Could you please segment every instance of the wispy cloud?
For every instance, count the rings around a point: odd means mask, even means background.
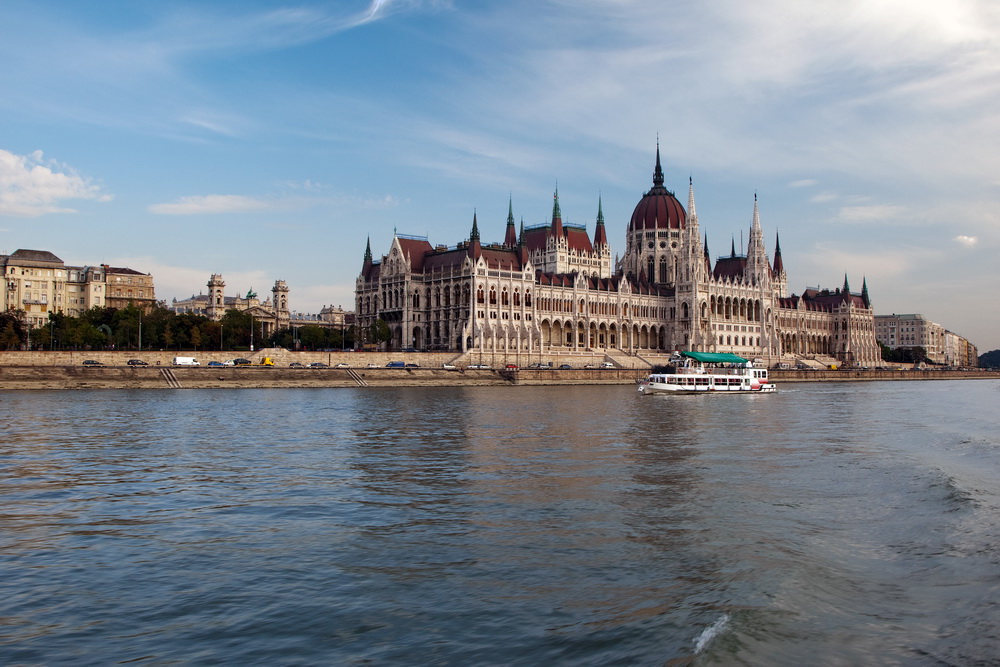
[[[978,244],[978,238],[974,236],[963,235],[959,235],[954,237],[954,241],[966,247],[972,247]]]
[[[903,206],[885,205],[873,205],[869,206],[849,206],[841,208],[838,216],[840,220],[851,222],[860,222],[881,221],[898,218],[905,210]]]
[[[49,213],[76,212],[71,208],[61,206],[59,202],[75,199],[109,201],[112,197],[101,192],[101,188],[66,165],[44,158],[42,151],[35,151],[28,155],[17,155],[0,148],[0,214],[19,217],[36,217]]]
[[[273,208],[273,204],[257,198],[238,195],[207,195],[182,197],[179,201],[172,203],[153,204],[148,207],[149,211],[156,214],[171,215],[188,215],[230,213],[263,210]]]

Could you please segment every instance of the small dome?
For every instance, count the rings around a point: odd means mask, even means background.
[[[660,161],[659,150],[657,146],[656,163],[653,181],[655,186],[647,192],[636,206],[630,221],[628,231],[648,229],[682,229],[686,223],[686,213],[682,205],[673,194],[663,186],[664,179]]]

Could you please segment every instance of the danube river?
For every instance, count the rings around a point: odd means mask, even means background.
[[[4,392],[0,407],[0,663],[24,665],[140,664],[381,665],[730,665],[987,664],[1000,654],[1000,381],[787,383],[771,396],[641,397],[632,386],[352,389]]]

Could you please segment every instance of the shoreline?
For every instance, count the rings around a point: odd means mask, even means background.
[[[297,388],[456,386],[509,386],[633,384],[649,372],[645,369],[581,369],[563,370],[515,369],[479,369],[447,370],[438,368],[291,368],[252,366],[233,367],[119,366],[88,367],[59,365],[39,366],[7,366],[0,366],[0,390],[128,389]],[[785,382],[901,381],[915,380],[1000,379],[1000,371],[924,370],[776,370],[770,372],[770,379],[778,385]]]

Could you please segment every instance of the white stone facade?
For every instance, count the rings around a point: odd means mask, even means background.
[[[875,337],[873,313],[866,284],[860,293],[851,292],[847,282],[837,290],[808,289],[801,295],[787,295],[787,279],[777,244],[773,261],[767,255],[756,200],[747,252],[718,258],[713,266],[702,240],[691,183],[686,210],[664,186],[658,148],[653,188],[640,200],[626,231],[626,253],[613,267],[600,203],[592,240],[584,228],[563,224],[556,193],[551,224],[515,231],[511,206],[504,243],[482,245],[475,215],[469,240],[452,247],[433,246],[424,238],[396,235],[381,262],[373,259],[369,243],[356,288],[356,314],[362,329],[382,318],[393,335],[388,347],[533,355],[546,352],[601,351],[611,355],[666,354],[674,350],[730,352],[774,364],[784,356],[829,357],[849,365],[876,365],[880,357]]]

